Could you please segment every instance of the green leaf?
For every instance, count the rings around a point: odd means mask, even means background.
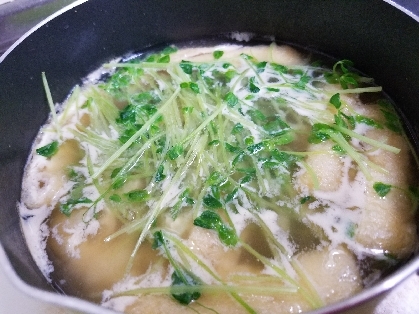
[[[246,184],[247,183],[251,181],[253,181],[251,180],[255,177],[251,175],[247,175],[243,177],[240,181],[240,185]]]
[[[346,122],[342,116],[338,114],[339,115],[334,115],[335,124],[338,126],[345,128],[348,128],[348,126]]]
[[[176,145],[172,147],[172,148],[168,150],[167,154],[169,158],[169,159],[174,160],[178,158],[179,156],[183,154],[184,150],[183,146],[180,144],[176,144]]]
[[[260,89],[257,85],[256,87],[255,81],[255,77],[251,77],[249,80],[249,85],[248,87],[250,92],[253,93],[257,93],[261,90]]]
[[[234,153],[238,153],[242,151],[243,150],[239,147],[234,146],[228,143],[225,143],[225,147],[228,152]]]
[[[189,83],[187,82],[182,82],[181,84],[180,82],[180,87],[183,89],[189,88]]]
[[[179,293],[177,288],[176,291],[172,291],[172,295],[176,300],[182,304],[186,305],[200,297],[199,286],[202,282],[199,278],[189,271],[182,265],[177,262],[173,257],[168,246],[168,240],[164,237],[163,232],[160,230],[153,234],[153,241],[152,248],[155,249],[162,248],[166,255],[168,260],[174,269],[172,276],[172,287],[197,287],[191,292],[189,288],[188,291],[184,293]]]
[[[223,56],[224,52],[220,50],[215,50],[213,53],[214,60],[215,59],[219,59]]]
[[[278,88],[268,87],[267,90],[273,92],[278,92],[281,90]]]
[[[135,94],[132,96],[130,98],[131,103],[137,105],[141,105],[154,104],[160,101],[160,98],[156,95],[149,92],[140,92],[142,93]]]
[[[335,67],[340,66],[341,69],[343,73],[348,73],[349,71],[348,67],[353,67],[354,65],[354,64],[351,60],[345,59],[342,60],[337,62],[337,63],[334,67],[335,70]]]
[[[221,173],[217,171],[213,171],[210,175],[206,180],[206,184],[210,185],[219,185],[226,181],[226,177]]]
[[[194,93],[199,94],[200,92],[200,90],[198,84],[193,82],[190,82],[189,84],[190,88]]]
[[[229,81],[237,75],[237,72],[234,70],[229,70],[225,72],[225,76],[228,80]]]
[[[91,97],[89,97],[81,107],[81,109],[90,108],[93,101],[93,98]]]
[[[112,172],[111,175],[111,179],[115,178],[118,174],[122,168],[121,167],[117,167],[119,168],[115,168]]]
[[[201,227],[207,229],[218,230],[219,227],[222,223],[220,216],[215,212],[211,210],[206,210],[198,217],[193,222],[195,226]]]
[[[228,246],[234,246],[237,244],[238,240],[238,238],[234,230],[230,228],[223,224],[219,227],[218,232],[218,234],[221,241],[223,243]]]
[[[71,216],[70,215],[76,205],[81,204],[85,204],[92,203],[92,199],[91,201],[90,199],[85,197],[82,197],[78,199],[72,199],[66,200],[68,201],[64,203],[60,203],[60,211],[67,216]]]
[[[275,161],[265,160],[261,160],[263,161],[262,166],[265,169],[272,169],[278,166],[279,164],[279,163]]]
[[[187,106],[189,107],[184,107],[182,108],[182,112],[186,114],[192,113],[194,109],[194,107]]]
[[[121,143],[125,143],[139,130],[140,126],[141,125],[133,125],[124,130],[121,134],[118,139]]]
[[[237,172],[243,173],[246,175],[241,178],[240,182],[241,186],[243,184],[245,184],[251,181],[255,178],[256,170],[254,167],[249,167],[251,168],[236,168]]]
[[[253,136],[249,136],[245,138],[244,141],[245,145],[248,146],[253,145],[254,143],[254,138]]]
[[[358,123],[362,123],[375,128],[381,129],[383,128],[381,124],[378,123],[378,122],[371,118],[361,115],[356,115],[355,117],[355,121]]]
[[[81,177],[82,176],[73,169],[74,168],[69,168],[67,172],[67,177],[68,177],[70,181],[78,181]]]
[[[339,75],[335,73],[331,72],[326,72],[325,74],[324,72],[324,77],[326,81],[330,84],[337,84],[339,81]]]
[[[295,85],[293,86],[299,89],[305,89],[306,84],[310,81],[310,77],[306,75],[302,75],[300,78],[300,80],[296,83],[292,84]]]
[[[253,61],[255,60],[255,58],[247,54],[243,53],[240,54],[240,55],[243,59]]]
[[[116,120],[117,123],[125,125],[130,124],[134,124],[136,121],[137,111],[136,113],[136,108],[134,105],[130,104],[129,105],[124,108],[124,109],[120,111],[119,116]]]
[[[351,116],[349,116],[341,112],[339,112],[339,116],[341,116],[345,118],[348,124],[349,128],[350,129],[354,129],[356,125],[356,122],[355,117]]]
[[[190,189],[188,188],[186,189],[185,190],[185,191],[180,194],[180,198],[186,202],[187,204],[191,205],[195,204],[195,201],[191,198],[189,197],[190,193]]]
[[[194,225],[200,227],[217,231],[221,242],[228,246],[234,246],[237,244],[238,240],[237,234],[234,231],[234,230],[226,226],[222,221],[219,215],[215,212],[210,210],[206,210],[198,217],[194,221]]]
[[[225,203],[227,203],[231,201],[236,198],[236,196],[238,192],[238,188],[236,187],[233,191],[228,194],[227,195],[225,199]]]
[[[345,89],[349,88],[351,84],[354,88],[358,87],[358,83],[357,79],[360,77],[357,74],[353,73],[345,73],[345,74],[341,76],[339,80],[342,87]]]
[[[233,159],[232,164],[233,167],[238,163],[242,161],[246,155],[244,151],[242,151],[237,155],[235,155],[237,156]]]
[[[116,190],[117,189],[118,189],[123,186],[126,182],[127,181],[127,177],[125,174],[124,176],[120,176],[115,179],[112,184],[112,189]]]
[[[166,177],[167,176],[163,174],[164,168],[165,167],[161,164],[158,168],[157,172],[155,176],[155,182],[159,182],[165,179]]]
[[[263,61],[264,62],[260,62],[256,64],[257,73],[261,73],[264,72],[265,68],[267,64],[267,62]]]
[[[152,248],[155,249],[156,249],[164,245],[165,245],[165,240],[163,236],[163,234],[161,230],[157,231],[153,234],[153,241]]]
[[[253,122],[257,123],[258,122],[264,122],[268,119],[267,118],[260,110],[256,109],[257,110],[248,110],[247,113],[251,118]]]
[[[351,86],[358,87],[359,75],[353,72],[350,72],[349,67],[353,67],[353,62],[349,60],[341,60],[336,62],[333,68],[332,72],[328,72],[324,74],[326,81],[331,84],[335,84],[340,83],[343,89],[347,89]]]
[[[193,64],[188,61],[184,61],[182,60],[179,65],[183,71],[187,74],[192,74],[193,68]]]
[[[160,154],[161,153],[164,151],[166,141],[166,137],[162,137],[164,138],[161,138],[155,142],[156,146],[157,146],[156,151],[156,153]]]
[[[229,92],[225,95],[224,100],[228,103],[226,104],[230,107],[233,107],[237,105],[238,101],[237,95],[236,97],[232,92]]]
[[[203,198],[203,202],[204,206],[205,206],[211,209],[215,209],[222,208],[223,206],[221,202],[213,196],[208,194]]]
[[[238,133],[242,132],[243,128],[243,125],[239,123],[237,123],[237,125],[236,123],[232,129],[231,134],[235,135],[236,134],[240,134]]]
[[[171,54],[176,52],[179,50],[175,47],[173,46],[169,46],[165,48],[164,48],[161,53],[165,55]]]
[[[200,90],[198,84],[194,82],[183,82],[179,84],[182,89],[190,88],[195,94],[199,94],[200,92]]]
[[[148,56],[147,57],[144,61],[147,62],[155,62],[157,57],[157,56],[156,54],[152,54]]]
[[[236,169],[238,172],[243,173],[250,175],[255,175],[256,173],[256,169],[253,167],[250,167],[246,168],[238,168]]]
[[[288,72],[288,68],[286,66],[274,63],[271,63],[272,68],[276,71],[280,73],[286,73]]]
[[[216,140],[218,139],[214,140],[213,140],[208,143],[208,146],[211,146],[209,147],[214,146],[218,146],[220,144],[220,140]]]
[[[114,194],[110,196],[109,199],[114,202],[121,202],[122,199],[120,195],[116,194]]]
[[[170,57],[169,55],[165,55],[161,57],[157,60],[157,63],[170,63]]]
[[[281,152],[277,150],[279,149],[275,149],[271,151],[271,155],[272,157],[273,158],[279,162],[284,166],[288,168],[289,167],[295,164],[301,157],[296,156],[285,152]]]
[[[295,76],[303,76],[304,74],[304,73],[303,69],[293,68],[291,69],[290,70],[289,68],[288,73]]]
[[[187,305],[196,300],[201,296],[198,286],[202,283],[190,272],[183,269],[176,269],[172,275],[172,286],[174,287],[183,286],[188,287],[193,286],[191,287],[197,286],[197,290],[193,292],[177,293],[172,293],[172,295],[178,302],[182,304]]]
[[[160,132],[160,127],[156,126],[158,125],[152,124],[150,127],[149,131],[149,135],[151,136],[155,135]]]
[[[263,124],[263,129],[270,135],[277,135],[284,132],[285,131],[290,129],[290,126],[285,122],[278,116],[274,120],[270,121],[264,125]]]
[[[381,183],[383,182],[376,182],[373,184],[373,188],[380,197],[385,197],[390,191],[392,187],[392,185]]]
[[[349,222],[346,228],[346,232],[345,233],[349,238],[353,238],[355,235],[356,230],[357,226],[358,225],[352,222]]]
[[[35,150],[37,154],[47,158],[51,157],[57,153],[58,151],[58,141],[54,141],[50,143]]]
[[[401,134],[403,129],[400,121],[397,115],[393,112],[389,110],[387,110],[381,109],[385,119],[385,126],[392,131],[398,134]]]
[[[312,196],[308,196],[310,195],[302,197],[300,199],[300,204],[304,204],[311,200],[312,200]]]
[[[225,63],[221,66],[225,69],[230,68],[228,67],[232,66],[231,63],[225,62],[227,63]]]
[[[199,72],[202,75],[204,75],[206,71],[210,68],[211,68],[211,65],[206,63],[203,63],[198,66]]]
[[[380,109],[387,110],[392,110],[394,109],[392,104],[391,103],[388,99],[379,99],[377,102],[377,104],[382,108]]]
[[[214,133],[215,134],[217,135],[218,134],[218,130],[219,130],[216,123],[213,121],[211,121],[209,125],[210,125],[211,128]]]
[[[340,127],[347,129],[349,129],[353,124],[351,123],[355,123],[355,119],[354,117],[350,117],[354,119],[352,120],[344,119],[345,116],[344,116],[340,111],[338,115],[334,115],[335,124]],[[342,133],[342,136],[348,141],[350,141],[351,137],[349,135]],[[349,127],[348,125],[349,122]]]
[[[123,68],[115,72],[108,80],[104,86],[104,88],[107,92],[116,97],[119,98],[121,97],[121,91],[128,86],[131,82],[131,76],[127,69]]]
[[[329,103],[331,103],[336,109],[340,109],[340,108],[342,104],[341,105],[340,95],[341,94],[337,93],[335,94],[330,98]]]
[[[144,190],[133,190],[125,194],[127,196],[130,201],[137,202],[141,202],[146,201],[149,197],[148,191]]]
[[[290,143],[294,141],[294,136],[292,132],[287,132],[283,134],[279,133],[280,134],[268,140],[268,142],[269,142],[277,146],[280,145],[285,145]]]
[[[335,144],[337,145],[333,145],[332,148],[332,150],[340,154],[344,154],[346,153],[345,149],[344,149],[339,145]]]
[[[329,139],[330,137],[331,136],[327,133],[330,131],[334,131],[329,125],[321,123],[317,123],[312,126],[312,130],[311,133],[308,138],[309,143],[311,143],[315,144],[323,142]]]
[[[189,196],[190,194],[190,190],[191,189],[187,188],[179,195],[177,203],[170,209],[170,212],[173,219],[176,219],[179,213],[181,208],[186,205],[191,205],[195,204],[195,201]]]
[[[258,153],[264,149],[265,147],[265,146],[264,142],[259,142],[261,143],[254,144],[246,147],[247,151],[251,154],[255,154]]]

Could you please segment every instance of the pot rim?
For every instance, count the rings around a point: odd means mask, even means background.
[[[89,0],[76,0],[76,1],[62,8],[44,19],[30,29],[25,33],[15,42],[1,55],[0,56],[0,63],[6,58],[8,54],[14,50],[19,44],[34,32],[45,24],[57,17],[70,10],[77,6],[78,6],[88,1]]]
[[[419,5],[413,0],[384,0],[382,1],[386,2],[395,7],[418,22],[419,22]],[[416,8],[412,7],[416,4]],[[403,3],[402,2],[408,2],[406,3],[401,4]]]
[[[119,313],[96,304],[77,297],[70,296],[51,291],[43,290],[32,286],[25,282],[17,273],[5,251],[0,238],[0,266],[4,271],[6,276],[9,280],[16,288],[29,296],[44,302],[71,309],[88,313],[97,314],[114,314]],[[382,280],[372,286],[365,289],[353,296],[338,302],[306,313],[309,314],[317,314],[334,313],[351,308],[378,297],[392,289],[414,274],[419,275],[419,252],[416,252],[416,256],[412,257],[412,259]],[[47,23],[66,12],[90,0],[77,0],[72,3],[64,7],[37,24],[24,34],[0,56],[0,63],[23,41],[33,33]],[[381,0],[401,11],[419,23],[419,5],[415,4],[415,0]],[[413,8],[414,4],[417,7]]]

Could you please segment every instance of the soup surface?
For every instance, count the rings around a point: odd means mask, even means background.
[[[293,313],[310,310],[347,298],[373,283],[393,267],[411,255],[417,244],[415,217],[418,196],[416,163],[396,112],[372,80],[351,70],[351,61],[343,60],[326,69],[288,46],[225,46],[178,49],[174,47],[106,64],[85,81],[83,88],[76,86],[57,114],[50,99],[52,113],[49,122],[41,128],[26,168],[20,210],[24,232],[35,261],[48,279],[67,293],[128,313]],[[45,76],[46,94],[50,96]]]

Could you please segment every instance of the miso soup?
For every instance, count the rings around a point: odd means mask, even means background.
[[[125,313],[292,313],[312,310],[352,296],[375,282],[388,271],[411,256],[418,244],[415,217],[418,198],[417,163],[401,122],[391,103],[371,79],[354,70],[349,60],[341,60],[327,67],[289,46],[244,46],[225,44],[212,47],[178,48],[171,46],[157,52],[144,53],[105,64],[81,85],[75,87],[66,101],[57,110],[49,96],[52,116],[41,129],[26,167],[20,209],[22,226],[33,257],[47,279],[67,293]],[[46,72],[44,81],[47,97],[49,92]]]

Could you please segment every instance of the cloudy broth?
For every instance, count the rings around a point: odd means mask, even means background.
[[[108,63],[90,76],[82,87],[76,87],[61,108],[41,129],[26,167],[20,209],[23,229],[32,254],[46,278],[66,292],[116,310],[131,313],[183,312],[216,313],[291,313],[311,310],[350,297],[376,281],[387,271],[411,256],[417,245],[415,215],[417,204],[417,166],[397,113],[372,80],[352,70],[352,62],[343,59],[327,69],[289,46],[267,45],[244,46],[224,44],[212,47],[186,48],[168,47],[162,50]]]

